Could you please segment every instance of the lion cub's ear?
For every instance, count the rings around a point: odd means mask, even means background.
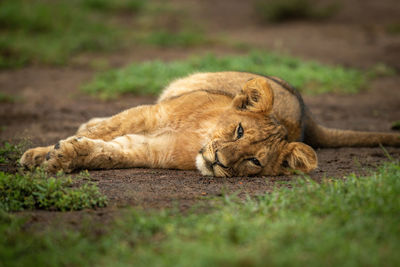
[[[314,150],[309,146],[303,143],[299,142],[293,142],[288,144],[285,150],[283,159],[282,164],[283,169],[287,168],[301,171],[307,173],[316,168],[318,163],[317,156]]]
[[[274,95],[272,90],[270,86],[265,78],[254,78],[256,79],[249,80],[244,86],[241,94],[237,95],[233,101],[233,105],[237,108],[242,110],[246,110],[254,112],[263,112],[268,113],[272,110],[274,99]]]

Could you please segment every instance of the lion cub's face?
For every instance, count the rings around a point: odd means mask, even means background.
[[[317,159],[314,150],[307,145],[297,142],[287,142],[287,130],[270,114],[273,106],[273,93],[266,80],[262,78],[257,78],[246,83],[242,93],[234,98],[232,106],[220,115],[220,120],[217,127],[211,135],[210,141],[199,151],[196,160],[197,167],[203,175],[225,177],[240,176],[269,175],[288,174],[294,169],[308,172],[317,167]]]

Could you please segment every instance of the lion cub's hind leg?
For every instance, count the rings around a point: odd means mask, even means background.
[[[101,118],[93,118],[91,119],[87,122],[80,125],[76,133],[76,135],[80,135],[86,132],[91,130],[89,129],[95,126],[99,123],[109,118],[107,117],[103,117]]]

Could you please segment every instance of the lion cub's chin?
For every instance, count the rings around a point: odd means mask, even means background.
[[[202,155],[199,153],[196,157],[196,166],[199,171],[200,171],[202,175],[207,176],[214,176],[214,174],[207,165],[207,164]]]

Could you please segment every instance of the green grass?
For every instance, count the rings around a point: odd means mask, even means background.
[[[262,22],[282,22],[294,20],[317,20],[326,19],[330,17],[336,13],[340,6],[336,3],[324,7],[318,6],[318,1],[308,0],[257,0],[254,4],[254,9],[257,16]]]
[[[56,1],[40,0],[2,0],[0,4],[0,68],[18,67],[33,63],[48,64],[66,64],[73,55],[90,51],[112,51],[117,49],[130,47],[135,44],[140,45],[171,46],[190,46],[204,43],[205,38],[202,32],[190,26],[189,20],[180,15],[178,21],[175,15],[180,10],[175,10],[162,1],[130,0],[118,0],[114,1],[102,0],[60,0]],[[166,37],[165,33],[172,33]],[[171,27],[171,21],[175,21]]]
[[[390,34],[395,35],[399,35],[400,33],[400,22],[396,23],[392,23],[386,26],[386,31]]]
[[[107,200],[98,190],[97,186],[91,183],[87,182],[78,187],[74,186],[74,180],[81,179],[88,179],[88,174],[83,173],[76,177],[72,178],[61,173],[54,177],[52,177],[42,170],[38,169],[31,172],[22,172],[14,174],[0,172],[0,210],[11,211],[18,211],[28,209],[35,209],[58,210],[64,211],[71,210],[79,210],[87,208],[103,207],[107,205]]]
[[[55,2],[53,1],[35,0],[31,1],[19,0],[5,0],[0,3],[0,28],[1,32],[0,43],[0,67],[16,67],[31,63],[41,63],[64,64],[71,55],[80,52],[98,50],[107,50],[111,49],[115,46],[115,42],[119,37],[119,31],[114,27],[109,24],[104,22],[105,15],[93,12],[90,8],[85,8],[85,1],[68,1],[64,0]]]
[[[11,96],[11,95],[0,92],[0,103],[13,103],[17,101],[17,97]]]
[[[366,74],[358,70],[336,66],[329,66],[310,61],[304,61],[295,58],[264,52],[254,51],[247,55],[218,57],[212,54],[189,58],[185,60],[180,60],[168,62],[156,61],[149,61],[141,63],[134,63],[124,68],[115,70],[111,70],[98,74],[90,83],[83,86],[83,90],[104,99],[113,98],[125,93],[142,94],[158,94],[164,86],[176,78],[185,76],[191,73],[202,71],[226,71],[230,70],[251,72],[280,77],[287,81],[304,93],[311,94],[319,94],[328,92],[351,93],[357,93],[361,88],[366,87],[367,77],[372,75],[372,73]]]
[[[27,141],[23,141],[17,144],[13,144],[8,142],[3,142],[1,146],[0,147],[0,163],[11,164],[15,163],[22,155],[23,151],[29,146],[29,142]]]
[[[51,228],[39,233],[30,232],[24,228],[24,222],[9,215],[0,213],[0,257],[6,265],[22,266],[28,264],[37,266],[80,265],[124,266],[128,265],[145,266],[399,266],[400,260],[398,253],[400,246],[400,165],[396,162],[384,164],[377,172],[365,177],[358,177],[351,175],[344,179],[325,179],[320,184],[309,179],[293,178],[292,189],[280,188],[258,199],[249,199],[244,202],[226,197],[222,204],[216,204],[206,212],[188,212],[184,214],[172,211],[156,211],[152,212],[130,211],[105,230],[103,226],[96,226],[95,222],[78,230],[69,230],[63,227]],[[96,227],[102,227],[103,234],[99,235],[94,234]]]
[[[146,6],[146,1],[144,0],[115,0],[111,1],[107,0],[81,0],[82,5],[90,8],[95,10],[99,10],[105,12],[131,13],[137,13],[143,10]]]
[[[400,121],[396,121],[392,123],[391,129],[396,130],[400,130]]]
[[[18,168],[18,161],[26,149],[29,145],[29,141],[23,141],[17,144],[12,144],[8,142],[4,142],[0,147],[0,164],[7,167],[8,170],[13,170],[6,172],[0,171],[0,211],[18,211],[28,209],[63,210],[61,211],[72,210],[78,210],[88,208],[104,207],[107,203],[106,197],[101,194],[97,186],[93,183],[89,181],[90,177],[87,172],[83,172],[74,177],[64,175],[63,173],[59,173],[55,176],[51,176],[43,170],[38,168],[32,171],[26,172]]]
[[[163,30],[157,30],[147,33],[139,39],[139,42],[150,45],[162,47],[190,47],[209,43],[211,42],[205,35],[201,30],[190,29],[186,30],[181,30],[177,32],[170,31],[165,29]]]
[[[136,34],[135,33],[136,42],[143,45],[167,48],[174,47],[184,47],[184,48],[208,44],[216,41],[206,36],[201,24],[200,26],[198,22],[195,23],[190,17],[188,13],[182,8],[177,5],[169,4],[164,2],[162,5],[149,5],[143,15],[138,18],[135,28]]]

